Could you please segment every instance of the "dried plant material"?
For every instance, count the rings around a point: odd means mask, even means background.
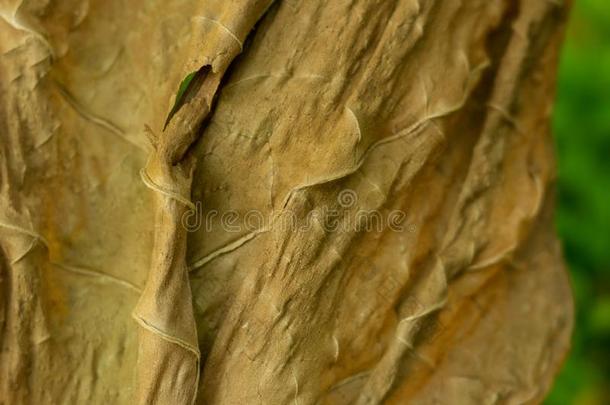
[[[540,403],[567,352],[572,324],[571,296],[552,224],[555,169],[549,126],[558,53],[567,6],[546,0],[496,1],[273,1],[267,0],[150,1],[2,0],[0,12],[0,403],[283,404],[437,404]]]

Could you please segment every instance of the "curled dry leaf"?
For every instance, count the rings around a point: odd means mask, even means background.
[[[540,403],[568,350],[572,319],[571,295],[552,224],[555,169],[549,125],[557,59],[567,7],[547,0],[496,1],[338,0],[277,1],[261,0],[156,1],[3,0],[0,6],[0,403],[30,403],[147,404],[285,404],[453,404]],[[180,82],[197,71],[178,93]]]

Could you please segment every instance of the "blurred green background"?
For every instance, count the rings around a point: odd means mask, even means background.
[[[556,221],[571,275],[576,303],[576,319],[572,350],[545,405],[610,405],[610,0],[574,0],[560,67],[557,99],[553,119],[553,125],[559,164],[558,204]]]

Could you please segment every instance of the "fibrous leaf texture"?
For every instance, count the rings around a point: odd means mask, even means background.
[[[552,224],[555,169],[549,126],[558,53],[567,7],[562,1],[536,0],[277,0],[1,0],[0,17],[0,404],[507,404],[540,403],[567,352],[572,324],[571,296]]]

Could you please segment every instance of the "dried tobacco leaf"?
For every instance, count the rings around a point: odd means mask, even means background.
[[[276,2],[256,0],[159,1],[3,0],[0,11],[0,402],[14,404],[89,403],[234,404],[238,403],[421,404],[540,403],[567,351],[572,323],[571,296],[552,222],[555,171],[549,125],[558,53],[567,6],[545,0],[497,1],[306,1]],[[142,128],[147,124],[156,136],[152,152]]]

